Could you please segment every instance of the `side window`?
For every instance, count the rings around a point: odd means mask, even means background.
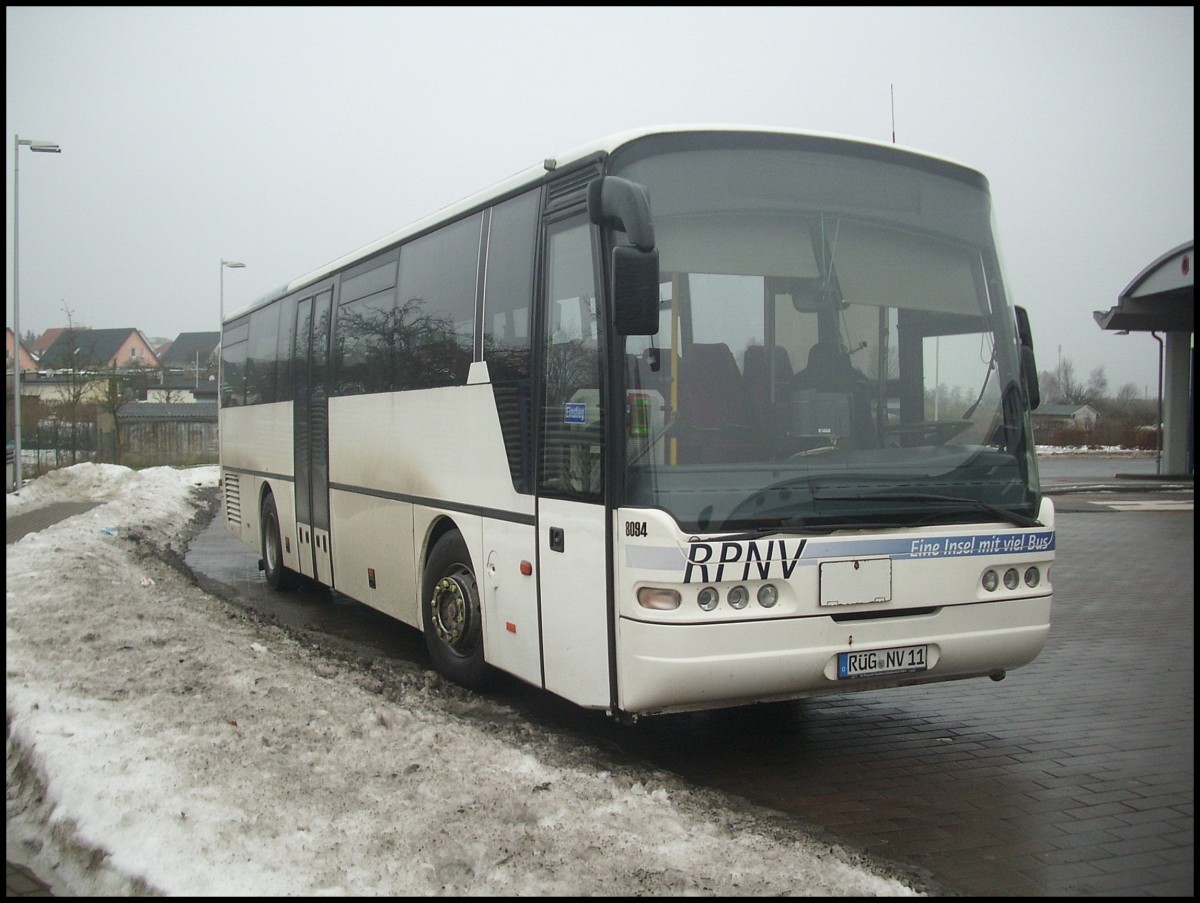
[[[221,353],[221,406],[226,408],[244,405],[246,401],[245,386],[245,376],[249,331],[249,323],[248,319],[226,328],[222,338]]]
[[[276,401],[284,401],[292,398],[291,368],[290,370],[296,314],[296,297],[292,296],[279,301],[280,311],[279,330],[277,334],[275,356],[277,369],[276,376]]]
[[[333,395],[350,395],[392,391],[400,340],[396,314],[397,253],[392,250],[382,262],[374,261],[360,272],[342,280],[335,329],[334,347],[335,373]]]
[[[532,422],[531,373],[531,339],[535,249],[539,193],[533,191],[502,203],[492,210],[486,258],[483,341],[483,355],[488,367],[514,487],[521,492],[532,492],[531,426]]]
[[[280,305],[276,303],[251,313],[250,331],[246,363],[246,404],[268,403],[275,400],[276,356],[278,324]]]
[[[544,398],[542,409],[543,437],[538,488],[545,494],[599,501],[603,496],[603,412],[600,374],[601,368],[600,326],[604,321],[598,302],[589,224],[574,220],[550,227],[547,235],[546,290],[543,327],[546,347],[542,372]]]
[[[475,307],[482,214],[478,213],[403,246],[396,310],[397,362],[395,383],[398,390],[465,384],[474,352]]]

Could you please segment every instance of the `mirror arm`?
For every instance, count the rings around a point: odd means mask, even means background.
[[[653,227],[651,222],[648,196],[645,187],[637,183],[614,176],[606,176],[592,181],[588,188],[588,208],[589,220],[598,225],[618,222],[633,246],[644,252],[652,251],[655,246]]]

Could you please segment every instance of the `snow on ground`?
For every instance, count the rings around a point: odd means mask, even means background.
[[[912,896],[913,888],[855,854],[808,837],[787,820],[692,787],[667,773],[639,771],[515,718],[464,717],[471,696],[407,662],[365,667],[307,644],[204,593],[177,567],[205,495],[217,485],[217,467],[133,471],[114,465],[81,464],[42,476],[6,499],[9,516],[59,501],[97,500],[103,504],[9,545],[6,556],[7,847],[10,859],[31,865],[58,895],[765,895]]]

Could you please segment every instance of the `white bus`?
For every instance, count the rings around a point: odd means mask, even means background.
[[[983,676],[999,679],[1040,653],[1050,626],[1054,507],[1040,490],[1030,414],[1039,396],[1028,319],[1007,295],[993,236],[988,181],[971,168],[895,146],[790,130],[703,126],[623,133],[546,161],[265,295],[223,323],[220,444],[223,515],[231,532],[261,551],[267,582],[283,590],[303,575],[422,630],[436,670],[473,689],[501,670],[583,706],[631,717]]]

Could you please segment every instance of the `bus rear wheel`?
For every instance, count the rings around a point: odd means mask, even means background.
[[[422,595],[422,619],[425,643],[436,670],[452,681],[470,689],[480,690],[490,682],[491,670],[485,660],[479,592],[466,543],[458,532],[450,532],[438,539],[431,550],[425,571]]]
[[[283,565],[283,551],[278,516],[273,494],[269,493],[263,499],[260,515],[260,522],[262,557],[262,567],[268,584],[273,590],[282,591],[293,589],[297,584],[297,574]]]

